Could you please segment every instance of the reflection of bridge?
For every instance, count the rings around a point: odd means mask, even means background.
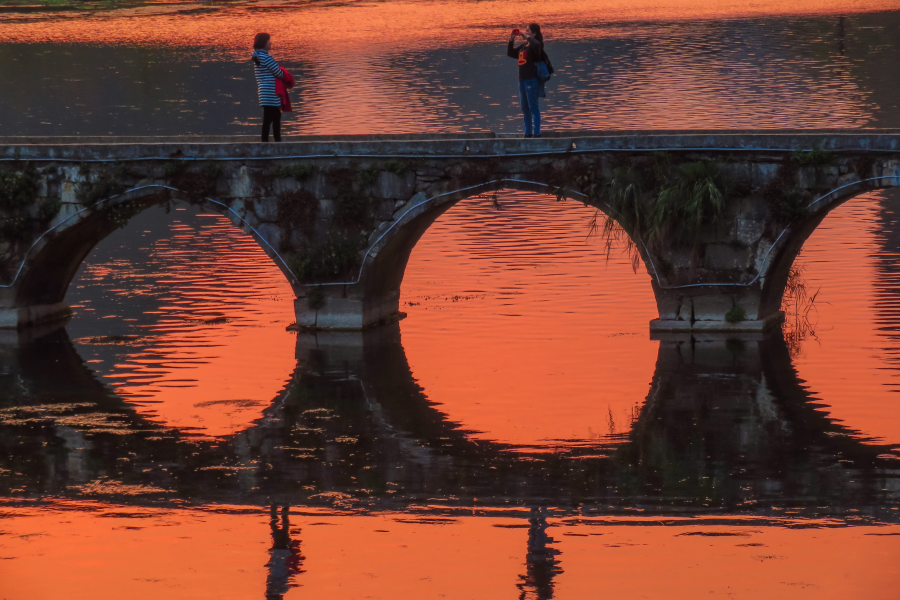
[[[498,514],[529,521],[524,570],[517,585],[521,598],[553,598],[555,576],[565,568],[548,530],[548,518],[567,514],[610,515],[640,504],[644,515],[702,514],[763,516],[780,523],[786,507],[795,518],[849,516],[864,523],[900,522],[892,508],[900,497],[894,460],[879,456],[891,449],[864,443],[818,410],[798,380],[782,337],[744,334],[745,340],[670,334],[661,343],[652,389],[626,440],[615,446],[576,449],[570,454],[523,456],[494,443],[474,441],[436,409],[412,377],[396,324],[359,333],[300,334],[297,344],[298,365],[292,380],[254,427],[224,441],[195,440],[144,421],[102,385],[84,364],[62,328],[38,338],[36,330],[7,334],[0,345],[5,397],[22,408],[0,407],[0,469],[0,495],[9,496],[12,488],[29,495],[81,496],[80,486],[106,478],[129,485],[169,490],[173,493],[113,496],[118,503],[157,502],[173,494],[188,501],[270,506],[272,542],[267,563],[266,598],[281,599],[303,571],[302,531],[291,529],[288,505],[305,506],[326,503],[372,510],[399,510],[437,500],[445,512],[490,506],[529,509]],[[73,403],[68,413],[49,411],[47,404]],[[29,411],[28,404],[42,405],[41,411]],[[583,452],[607,457],[584,459]]]
[[[781,336],[744,340],[662,340],[652,390],[628,436],[618,444],[527,457],[490,442],[474,440],[434,407],[412,377],[395,325],[360,333],[302,334],[297,343],[298,367],[292,380],[254,427],[225,441],[197,440],[147,422],[100,384],[78,356],[62,329],[18,347],[5,346],[3,361],[9,371],[5,396],[22,411],[4,409],[0,423],[8,451],[0,459],[0,467],[21,474],[0,479],[3,487],[66,494],[68,486],[85,484],[104,476],[129,484],[154,486],[200,502],[317,504],[325,501],[321,493],[361,507],[401,508],[423,497],[448,499],[447,504],[464,504],[476,496],[479,505],[506,504],[511,497],[524,504],[628,506],[636,502],[664,513],[675,503],[701,511],[731,511],[770,514],[774,507],[794,505],[802,513],[816,514],[815,506],[830,506],[835,513],[864,508],[877,519],[898,520],[885,506],[897,500],[889,447],[863,443],[857,435],[829,420],[799,383]],[[66,412],[28,411],[27,404],[72,403]]]
[[[718,330],[759,331],[776,322],[790,267],[804,241],[833,207],[868,189],[900,185],[900,133],[802,132],[723,132],[581,133],[538,140],[498,139],[488,135],[379,137],[327,140],[306,139],[266,146],[241,140],[158,141],[136,140],[0,140],[0,158],[21,175],[3,193],[17,200],[1,207],[10,223],[1,249],[0,326],[15,327],[64,315],[63,295],[79,264],[97,242],[148,205],[174,196],[203,204],[226,215],[256,239],[285,274],[296,292],[297,323],[307,327],[357,329],[397,317],[400,285],[411,249],[435,219],[463,198],[503,187],[569,195],[608,213],[635,239],[656,295],[659,317],[651,326],[656,330]],[[648,238],[645,214],[650,198],[634,191],[644,187],[674,191],[679,167],[696,161],[714,161],[722,167],[716,184],[727,193],[723,210],[715,222],[707,212],[695,212],[699,227],[691,244],[683,242],[684,214]],[[667,150],[674,179],[648,174],[651,155]]]

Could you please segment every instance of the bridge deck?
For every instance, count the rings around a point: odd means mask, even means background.
[[[265,144],[258,142],[256,136],[100,137],[0,137],[0,159],[64,160],[203,159],[242,159],[364,157],[418,156],[453,157],[576,154],[609,151],[757,151],[788,152],[822,147],[837,152],[897,152],[900,148],[900,130],[892,129],[850,130],[832,129],[827,130],[566,131],[549,133],[539,139],[524,139],[512,135],[489,132],[429,134],[299,136],[285,137],[282,142]]]

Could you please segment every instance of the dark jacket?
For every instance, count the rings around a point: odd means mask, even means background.
[[[538,77],[538,75],[535,63],[541,61],[543,54],[543,44],[535,38],[530,36],[526,38],[528,44],[517,49],[514,47],[515,38],[509,40],[507,53],[509,57],[517,59],[519,68],[518,81],[524,81]]]

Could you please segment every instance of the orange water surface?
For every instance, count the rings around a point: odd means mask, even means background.
[[[555,574],[546,580],[555,599],[581,599],[601,592],[616,598],[694,598],[701,597],[838,599],[854,597],[894,599],[900,571],[894,559],[900,549],[900,526],[832,528],[837,523],[784,519],[774,523],[753,519],[712,520],[692,519],[582,518],[550,515],[547,530]],[[0,579],[6,599],[35,599],[117,597],[140,598],[246,598],[263,596],[277,574],[266,568],[273,553],[267,512],[226,506],[188,509],[137,508],[90,502],[55,502],[32,508],[4,507],[0,543]],[[289,522],[295,560],[278,586],[286,598],[457,598],[540,597],[529,581],[527,511],[472,516],[389,513],[350,516],[295,508]]]

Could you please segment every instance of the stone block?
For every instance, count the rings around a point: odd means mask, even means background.
[[[774,178],[779,167],[778,163],[757,163],[752,165],[751,170],[751,184],[753,188],[758,188],[765,185]]]
[[[253,194],[253,182],[250,176],[249,170],[246,166],[242,166],[237,171],[233,173],[229,181],[229,195],[238,198],[250,198]]]
[[[734,301],[731,295],[721,294],[716,295],[700,296],[693,297],[693,316],[696,321],[725,321],[725,315],[734,305]]]
[[[364,325],[363,318],[363,302],[357,299],[326,296],[323,306],[317,310],[309,310],[308,301],[305,297],[295,299],[295,307],[296,323],[301,326],[334,329],[362,329]]]
[[[55,218],[50,223],[50,227],[54,227],[68,219],[77,213],[81,208],[79,205],[71,203],[62,204],[59,212]],[[69,223],[74,223],[77,219],[72,219]]]
[[[65,180],[71,182],[81,182],[85,180],[85,177],[81,174],[81,170],[79,166],[65,166],[60,168],[61,171]]]
[[[263,223],[255,228],[259,235],[270,245],[272,249],[277,249],[280,247],[281,239],[281,231],[276,225],[269,223]],[[269,250],[269,248],[264,248],[264,250]]]
[[[379,173],[378,180],[372,190],[374,198],[385,199],[404,199],[409,197],[414,193],[416,182],[416,175],[411,171],[407,171],[400,175],[390,172],[383,171]]]
[[[287,191],[293,191],[301,188],[301,184],[297,180],[292,177],[284,178],[275,179],[272,186],[273,192],[277,194]]]
[[[762,278],[766,276],[769,268],[772,263],[773,256],[771,251],[773,244],[769,239],[761,238],[757,246],[753,264],[757,273],[761,274]]]
[[[259,226],[260,222],[258,218],[254,212],[250,211],[245,211],[240,214],[242,221],[251,227],[255,228]]]
[[[380,238],[382,234],[390,228],[393,223],[392,221],[382,221],[368,237],[368,245],[370,246],[376,242]],[[377,252],[372,254],[372,256],[376,256]]]
[[[677,320],[686,321],[693,321],[693,302],[691,297],[683,297],[682,299],[676,316]]]
[[[531,170],[523,162],[511,161],[502,163],[499,167],[498,172],[504,174],[518,174],[527,173]]]
[[[704,244],[713,244],[717,242],[726,241],[728,233],[725,219],[720,219],[717,223],[713,224],[707,223],[702,226],[699,233],[698,238],[699,243]]]
[[[428,197],[425,192],[418,192],[406,203],[396,210],[392,216],[393,220],[398,220],[409,210],[425,201]]]
[[[815,168],[811,167],[803,167],[798,170],[798,184],[800,188],[807,189],[817,187],[818,176]]]
[[[424,167],[417,170],[417,177],[421,180],[427,180],[433,181],[444,176],[444,169],[435,167]]]
[[[377,203],[373,213],[374,218],[380,221],[391,220],[394,212],[394,201],[390,200],[383,200]]]
[[[735,295],[735,305],[743,309],[745,313],[745,320],[756,320],[759,318],[760,292],[757,288],[742,288],[742,292]]]
[[[859,176],[854,172],[850,172],[843,175],[838,179],[836,183],[836,187],[839,187],[860,181]]]
[[[705,268],[712,270],[745,270],[749,268],[751,260],[751,252],[750,248],[724,244],[709,244],[705,247],[704,262]]]
[[[70,181],[67,181],[62,184],[62,188],[60,193],[61,201],[64,203],[77,203],[76,192],[76,184]]]
[[[254,211],[261,222],[278,222],[277,205],[277,199],[273,197],[267,197],[256,200],[253,204]]]
[[[760,194],[754,194],[741,200],[740,205],[741,210],[737,218],[749,220],[766,220],[769,213],[769,209],[768,204],[764,197]]]
[[[688,269],[692,267],[694,254],[692,250],[680,248],[669,248],[662,258],[670,264],[673,269]],[[660,268],[658,264],[656,268]]]
[[[303,189],[310,192],[318,198],[335,198],[338,194],[338,189],[336,185],[330,181],[326,174],[320,172],[304,181],[302,184]]]
[[[672,320],[676,318],[679,306],[679,300],[678,296],[660,290],[657,294],[657,306],[660,320]]]
[[[740,218],[735,220],[731,234],[732,237],[744,244],[751,245],[760,239],[765,231],[766,224],[764,220],[750,219],[742,219]]]
[[[334,201],[332,200],[319,198],[319,208],[317,220],[317,227],[327,227],[334,214]]]
[[[291,247],[296,248],[301,248],[307,243],[307,238],[305,234],[299,230],[295,229],[290,232],[290,243]]]
[[[434,197],[446,193],[450,190],[450,181],[440,181],[433,184],[427,188],[426,193],[428,197]]]

